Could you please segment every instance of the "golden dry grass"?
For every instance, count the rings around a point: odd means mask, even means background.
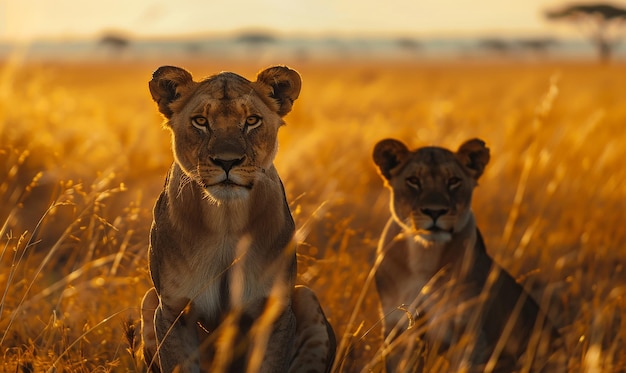
[[[413,146],[432,144],[455,147],[469,137],[481,137],[489,145],[493,156],[474,198],[474,210],[491,255],[526,286],[546,308],[563,333],[572,352],[570,362],[573,371],[626,371],[626,271],[624,267],[626,250],[626,169],[622,163],[626,155],[626,77],[623,65],[476,63],[465,65],[459,63],[421,64],[289,64],[303,75],[303,90],[280,133],[280,150],[275,163],[283,179],[300,232],[299,281],[315,289],[342,345],[339,354],[342,372],[357,372],[372,361],[381,343],[376,291],[365,283],[374,259],[376,242],[388,215],[388,197],[370,159],[373,145],[384,137],[396,137]],[[143,371],[133,358],[127,328],[138,320],[140,299],[149,285],[146,255],[151,209],[172,160],[167,132],[146,88],[152,70],[168,61],[68,64],[22,64],[6,61],[0,65],[0,306],[0,372],[44,371],[53,366],[60,372]],[[188,60],[184,65],[198,77],[230,69],[250,78],[265,65]]]

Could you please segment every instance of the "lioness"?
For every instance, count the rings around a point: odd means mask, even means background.
[[[507,371],[525,368],[538,370],[545,361],[539,357],[546,355],[560,336],[541,312],[537,304],[507,272],[494,263],[488,254],[471,209],[472,193],[490,158],[489,150],[481,139],[473,139],[462,144],[456,153],[440,147],[424,147],[411,151],[401,141],[386,138],[375,146],[373,157],[380,174],[391,193],[391,216],[384,230],[377,250],[378,266],[375,276],[376,287],[380,298],[384,327],[386,365],[389,372],[414,371],[421,364],[415,341],[423,336],[431,349],[447,353],[451,371],[467,369],[481,371],[486,368]]]
[[[179,67],[163,66],[155,71],[149,85],[150,92],[172,133],[174,160],[163,190],[155,204],[149,251],[150,274],[155,287],[147,291],[142,303],[142,336],[146,363],[154,370],[195,372],[204,371],[269,372],[326,371],[332,364],[335,351],[334,335],[313,292],[304,286],[294,287],[296,264],[294,225],[281,180],[273,164],[277,149],[277,131],[300,93],[301,81],[298,72],[282,66],[271,67],[259,73],[256,81],[252,82],[234,73],[223,72],[196,83],[189,72]]]

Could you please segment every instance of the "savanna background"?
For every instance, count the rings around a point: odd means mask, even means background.
[[[474,195],[474,210],[490,254],[522,283],[546,309],[567,340],[571,372],[626,372],[626,268],[626,168],[626,62],[617,43],[610,56],[596,56],[597,43],[586,44],[589,22],[569,18],[580,27],[577,33],[545,21],[541,6],[559,7],[559,2],[530,1],[532,21],[525,20],[522,4],[505,10],[487,1],[464,10],[465,1],[447,2],[466,23],[454,22],[455,12],[429,8],[412,14],[398,0],[377,11],[370,2],[360,17],[346,4],[323,13],[323,0],[312,13],[272,2],[288,26],[282,31],[269,15],[258,10],[256,22],[221,16],[215,26],[180,20],[180,34],[172,36],[177,24],[169,18],[193,20],[197,10],[183,10],[148,4],[136,23],[123,23],[136,4],[116,18],[101,10],[81,14],[85,5],[63,1],[69,21],[52,13],[46,2],[26,1],[28,8],[0,2],[0,166],[0,372],[144,372],[135,358],[140,299],[150,286],[146,255],[152,207],[172,160],[169,135],[146,87],[153,70],[166,63],[186,67],[197,79],[228,69],[253,80],[258,71],[272,64],[287,64],[301,73],[304,88],[280,131],[280,149],[276,160],[299,231],[299,282],[310,286],[317,294],[340,342],[336,371],[349,372],[381,368],[375,364],[381,341],[377,298],[370,276],[378,237],[389,215],[389,196],[371,161],[372,148],[381,138],[397,137],[411,146],[438,145],[454,148],[472,136],[485,140],[493,157]],[[396,22],[368,23],[369,17],[397,14]],[[95,33],[112,26],[134,31]],[[610,31],[619,37],[622,18]],[[223,32],[203,36],[198,31]],[[31,21],[16,22],[17,14]]]

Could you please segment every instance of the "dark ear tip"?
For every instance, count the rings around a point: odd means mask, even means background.
[[[379,157],[382,152],[385,145],[390,139],[383,139],[376,143],[373,149],[373,157],[375,161],[378,157]]]
[[[457,152],[463,165],[474,172],[474,178],[477,178],[481,176],[490,159],[490,150],[484,141],[477,138],[476,138],[465,141],[459,148]]]
[[[301,76],[297,71],[290,68],[286,66],[278,66],[287,73],[291,78],[291,83],[293,83],[292,89],[293,88],[298,89],[298,92],[300,89],[302,84],[302,80]]]
[[[257,74],[257,81],[270,87],[271,91],[267,95],[277,101],[278,107],[277,112],[281,117],[291,111],[293,103],[299,96],[301,88],[301,78],[299,73],[285,66],[278,65],[269,67]]]
[[[473,138],[464,142],[460,147],[459,150],[461,149],[465,149],[468,151],[477,151],[486,152],[488,155],[490,150],[487,146],[485,142],[481,139],[477,138]]]
[[[153,80],[162,78],[165,74],[174,73],[182,76],[187,80],[192,80],[191,74],[186,70],[182,68],[174,66],[169,65],[165,65],[158,68],[153,72],[152,77]]]
[[[382,150],[391,148],[396,149],[407,149],[406,145],[400,141],[395,139],[390,138],[386,138],[379,141],[374,147],[374,153],[378,153]]]
[[[173,115],[172,111],[168,105],[181,96],[181,93],[189,84],[193,82],[193,78],[189,72],[179,67],[165,65],[160,67],[153,72],[152,77],[148,84],[151,95],[153,99],[158,105],[160,112],[169,118]]]
[[[380,168],[384,175],[388,174],[388,171],[396,166],[400,162],[400,158],[403,158],[409,151],[405,144],[398,140],[387,138],[389,139],[384,139],[378,142],[374,147],[372,155],[374,162]]]
[[[152,75],[152,79],[157,79],[159,78],[167,72],[172,70],[173,66],[161,66],[154,71]]]
[[[486,142],[479,138],[474,138],[469,140],[465,143],[475,145],[486,148]]]
[[[164,74],[164,66],[162,66],[152,72],[152,79],[156,79],[160,77],[160,76]]]

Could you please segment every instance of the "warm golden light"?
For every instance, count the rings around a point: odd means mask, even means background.
[[[268,1],[243,0],[221,1],[184,0],[169,2],[111,0],[106,2],[71,0],[48,1],[40,0],[8,1],[1,2],[0,40],[52,38],[76,38],[93,36],[107,30],[120,30],[139,37],[168,37],[194,34],[221,33],[253,28],[267,29],[282,33],[323,34],[415,35],[478,34],[493,32],[519,34],[536,34],[556,31],[554,27],[543,21],[542,12],[548,8],[562,3],[556,0],[501,1],[493,0],[473,1],[459,0],[426,1],[392,0],[386,1],[364,0],[335,1],[331,0],[301,1],[274,0]]]

